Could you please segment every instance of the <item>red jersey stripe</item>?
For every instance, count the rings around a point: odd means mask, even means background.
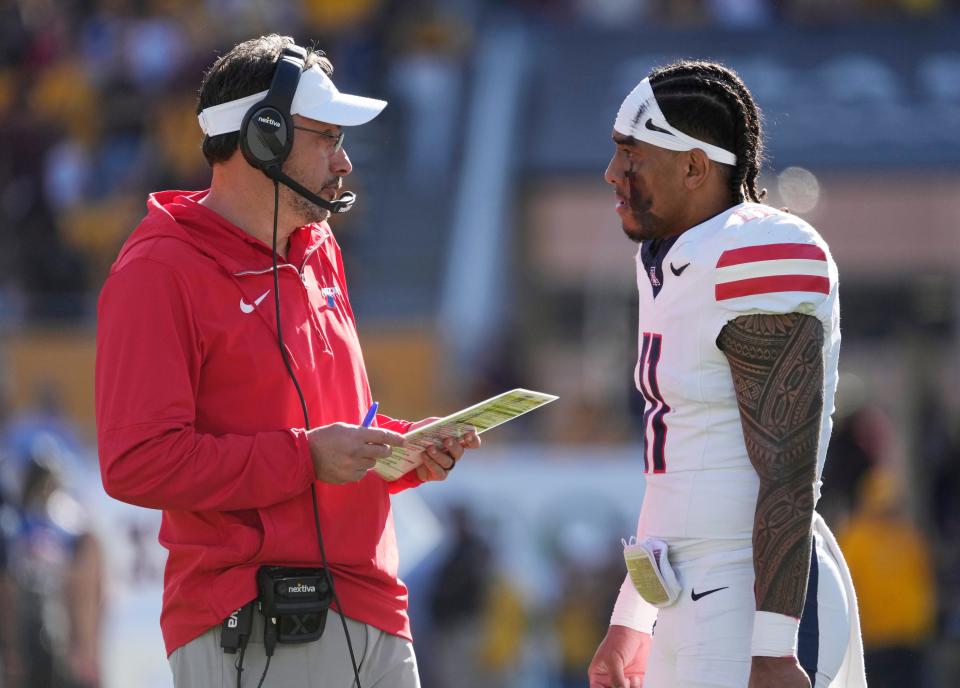
[[[783,292],[813,292],[829,294],[830,286],[828,278],[806,275],[783,275],[775,276],[745,279],[715,285],[715,297],[717,301],[760,294]]]
[[[752,262],[785,259],[802,259],[826,261],[826,255],[820,247],[811,244],[783,243],[746,247],[728,250],[722,253],[717,264],[718,268]]]

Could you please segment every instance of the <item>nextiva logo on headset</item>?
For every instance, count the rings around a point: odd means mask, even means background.
[[[265,129],[269,126],[274,132],[284,125],[283,124],[267,115],[261,115],[257,117],[257,122],[261,129]]]
[[[276,65],[270,89],[262,100],[248,110],[241,124],[239,141],[242,153],[250,165],[265,172],[268,177],[277,181],[277,177],[292,148],[293,138],[292,105],[304,66],[306,55],[305,50],[297,45],[284,48]]]
[[[278,59],[269,90],[204,109],[198,116],[201,128],[208,137],[238,131],[241,151],[250,165],[264,172],[269,178],[290,188],[316,205],[335,213],[347,212],[356,200],[353,192],[345,192],[338,200],[328,201],[313,193],[281,171],[292,149],[294,133],[293,115],[298,114],[317,121],[338,126],[356,126],[368,122],[378,115],[386,105],[385,101],[341,93],[318,64],[304,70],[307,55],[303,47],[291,45],[284,48]]]

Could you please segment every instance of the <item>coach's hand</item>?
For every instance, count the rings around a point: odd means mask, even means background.
[[[317,480],[338,485],[357,481],[366,476],[367,471],[373,468],[378,459],[389,456],[393,447],[404,445],[404,436],[392,431],[374,428],[365,428],[344,423],[336,423],[310,430],[307,434]]]
[[[807,675],[795,657],[776,657],[752,656],[749,688],[810,688],[811,684]]]
[[[598,648],[588,668],[589,688],[641,688],[652,641],[651,635],[623,626],[611,625],[604,639]]]
[[[424,482],[445,480],[463,455],[466,449],[478,449],[481,445],[480,439],[475,430],[471,428],[458,439],[448,438],[442,443],[435,444],[422,452],[422,462],[416,469],[416,474],[419,479]],[[434,421],[439,418],[427,418],[412,425],[409,430],[413,431]]]

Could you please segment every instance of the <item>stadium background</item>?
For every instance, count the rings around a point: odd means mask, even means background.
[[[621,98],[652,65],[678,57],[720,58],[740,71],[765,113],[769,148],[763,183],[774,205],[786,205],[818,227],[833,249],[842,278],[843,375],[821,509],[843,541],[860,590],[872,685],[880,685],[890,666],[914,660],[920,668],[904,686],[954,686],[960,677],[960,357],[956,324],[960,311],[960,10],[949,0],[521,0],[515,2],[360,0],[9,0],[0,9],[0,342],[5,563],[2,606],[0,659],[8,668],[37,660],[4,640],[28,636],[91,593],[73,578],[70,540],[37,543],[25,530],[21,496],[30,460],[51,466],[76,503],[51,512],[58,529],[92,532],[105,553],[100,678],[103,687],[170,685],[157,626],[163,553],[155,541],[158,514],[113,503],[101,493],[93,441],[92,375],[97,294],[118,247],[142,214],[145,193],[162,188],[203,188],[208,181],[194,109],[199,76],[216,55],[242,39],[274,31],[315,43],[332,55],[339,88],[391,101],[381,118],[346,135],[358,208],[336,222],[375,395],[391,416],[442,415],[516,385],[560,394],[559,402],[485,438],[486,447],[447,481],[398,498],[398,529],[425,686],[585,686],[584,669],[602,633],[620,579],[619,538],[632,532],[642,493],[638,415],[643,407],[630,382],[635,354],[633,247],[623,238],[601,175],[611,151],[610,127]],[[37,587],[48,595],[42,614],[22,607]],[[68,665],[74,641],[55,641],[50,652]]]

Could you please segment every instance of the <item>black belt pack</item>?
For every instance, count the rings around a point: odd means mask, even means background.
[[[257,573],[258,598],[233,614],[224,621],[221,636],[221,645],[226,652],[234,652],[240,647],[245,645],[250,633],[253,605],[257,605],[265,619],[264,642],[268,655],[272,655],[273,648],[276,643],[305,643],[319,639],[324,631],[327,615],[332,599],[332,591],[326,570],[319,568],[299,568],[275,566],[262,566]]]

